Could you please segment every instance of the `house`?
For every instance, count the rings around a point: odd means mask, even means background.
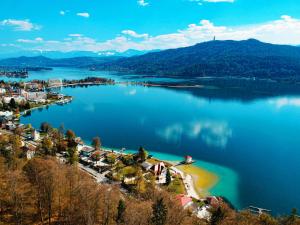
[[[91,155],[90,157],[95,161],[100,161],[102,157],[102,155],[103,157],[106,153],[102,151],[94,151]]]
[[[6,93],[6,89],[4,88],[0,88],[0,94],[2,95]]]
[[[9,118],[13,116],[13,112],[11,111],[0,111],[0,117],[4,117]]]
[[[162,175],[160,174],[163,172],[164,168],[166,168],[165,164],[162,162],[160,162],[152,166],[151,170],[153,171],[156,176]]]
[[[149,171],[152,167],[154,165],[146,161],[144,161],[141,165],[144,170]]]
[[[28,160],[32,159],[35,155],[36,151],[36,148],[34,146],[30,145],[25,145],[24,147],[23,145],[23,150],[26,155],[26,157]]]
[[[193,202],[191,197],[181,194],[180,194],[176,196],[176,198],[179,202],[181,206],[185,209],[193,205]]]
[[[47,93],[45,92],[29,92],[23,91],[22,94],[23,98],[24,96],[26,100],[36,102],[45,102],[47,98]]]
[[[95,149],[92,147],[84,145],[78,145],[78,151],[80,154],[81,155],[85,157],[90,157],[90,156]]]
[[[11,131],[15,130],[16,126],[15,124],[14,124],[10,121],[8,121],[5,125],[5,127],[6,129]]]
[[[152,164],[146,161],[141,164],[141,166],[147,171],[152,171],[156,176],[160,176],[166,167],[164,163],[163,162],[159,162],[155,164]]]
[[[9,104],[12,98],[16,101],[15,102],[19,104],[20,103],[23,101],[25,102],[26,100],[24,97],[20,96],[11,96],[9,97],[3,97],[3,101],[7,104]]]
[[[40,140],[40,133],[35,129],[33,129],[31,134],[32,140],[36,141]]]
[[[30,90],[37,90],[41,89],[41,84],[33,82],[29,82],[31,83],[25,83],[25,89]]]
[[[191,156],[187,155],[186,157],[185,155],[185,162],[186,164],[190,164],[193,163],[193,160]]]

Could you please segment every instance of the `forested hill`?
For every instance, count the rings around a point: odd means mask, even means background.
[[[125,58],[110,62],[100,64],[96,66],[96,69],[135,73],[137,74],[154,75],[184,76],[188,77],[209,76],[217,77],[232,76],[268,78],[291,78],[300,77],[300,48],[286,45],[275,45],[261,42],[253,39],[242,41],[213,41],[201,43],[190,47],[180,48],[145,54],[146,55]]]
[[[0,60],[0,66],[13,67],[87,67],[96,64],[108,62],[118,59],[122,58],[117,56],[105,57],[78,57],[68,58],[54,59],[42,56],[31,57],[27,57],[23,56],[21,57],[4,59]]]

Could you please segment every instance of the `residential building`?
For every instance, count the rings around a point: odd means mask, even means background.
[[[180,194],[176,196],[176,198],[179,202],[181,206],[185,209],[191,206],[192,206],[193,203],[192,198],[183,194]]]
[[[32,136],[32,140],[36,141],[40,140],[40,133],[35,129],[32,130],[31,138]]]
[[[62,79],[49,79],[48,82],[48,87],[61,87],[63,84]]]
[[[6,93],[6,89],[2,88],[0,88],[0,94],[2,95]]]

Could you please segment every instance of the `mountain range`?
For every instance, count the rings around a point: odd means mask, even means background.
[[[42,56],[55,59],[67,58],[82,57],[108,57],[113,56],[124,57],[128,57],[140,55],[150,52],[156,51],[160,51],[159,50],[147,51],[142,51],[131,49],[128,50],[123,52],[113,51],[115,50],[109,51],[94,51],[96,52],[88,51],[71,51],[67,52],[55,51],[47,51],[29,50],[25,50],[21,51],[14,49],[15,50],[10,49],[8,50],[3,47],[0,46],[0,59],[13,58],[15,58],[23,56],[30,57],[35,57]]]
[[[42,56],[38,56],[32,57],[23,56],[21,57],[4,59],[0,60],[0,66],[5,67],[19,67],[23,68],[34,67],[90,67],[96,64],[96,65],[115,60],[119,59],[121,58],[117,56],[113,56],[91,57],[86,56],[82,57],[64,58],[59,59],[55,59]]]
[[[117,60],[99,64],[95,69],[118,71],[122,73],[128,73],[163,76],[198,77],[250,77],[275,78],[300,77],[300,47],[285,45],[277,45],[264,43],[254,39],[241,41],[214,41],[206,42],[183,48],[173,49],[157,52],[149,53],[139,56],[135,56],[128,58],[122,58]]]
[[[277,45],[265,43],[252,39],[241,41],[212,41],[201,43],[188,47],[151,52],[143,54],[134,50],[128,52],[128,56],[126,57],[106,52],[105,56],[90,56],[85,52],[77,53],[82,57],[56,58],[51,58],[43,56],[11,58],[0,60],[0,66],[43,67],[84,67],[96,70],[104,70],[143,75],[167,76],[184,77],[236,77],[259,78],[293,79],[300,78],[300,48],[295,46],[283,45]],[[69,56],[76,54],[73,51]],[[129,56],[135,52],[135,56]]]

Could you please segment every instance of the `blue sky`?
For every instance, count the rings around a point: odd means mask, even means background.
[[[215,36],[220,40],[231,39],[238,40],[250,38],[255,38],[268,42],[282,44],[300,44],[300,3],[296,0],[158,0],[27,0],[2,0],[0,8],[0,51],[34,50],[83,51],[108,51],[112,50],[123,51],[130,49],[144,50],[173,48],[192,45],[199,42],[210,40]]]

